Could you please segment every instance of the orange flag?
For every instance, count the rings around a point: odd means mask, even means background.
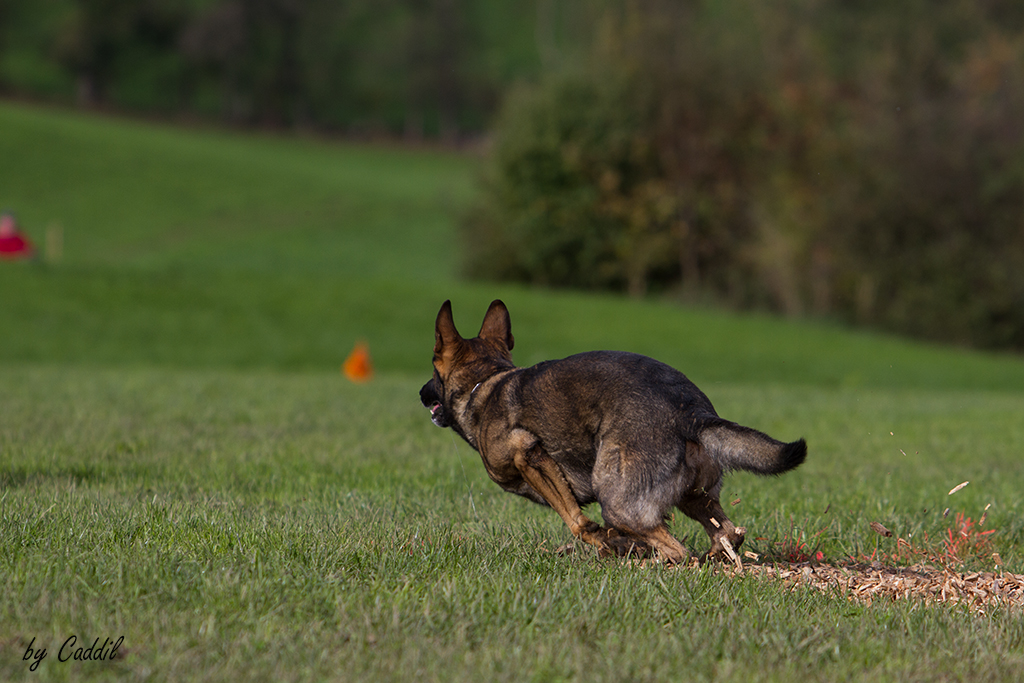
[[[342,371],[347,378],[354,382],[365,382],[370,380],[373,375],[373,368],[367,344],[363,342],[358,342],[345,361],[342,367]]]

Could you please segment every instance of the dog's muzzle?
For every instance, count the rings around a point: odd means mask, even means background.
[[[451,423],[447,411],[441,402],[441,398],[436,388],[435,381],[432,379],[421,388],[420,393],[421,403],[430,410],[431,416],[431,420],[436,426],[444,428],[448,427]]]

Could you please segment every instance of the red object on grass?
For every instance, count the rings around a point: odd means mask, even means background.
[[[31,257],[33,253],[32,243],[18,232],[13,216],[5,213],[0,219],[0,258],[10,259],[25,258]]]
[[[373,368],[367,344],[361,342],[357,344],[342,366],[342,370],[346,377],[354,382],[365,382],[370,380],[373,375]]]

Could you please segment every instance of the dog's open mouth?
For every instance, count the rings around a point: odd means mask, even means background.
[[[434,401],[428,407],[431,414],[431,420],[436,426],[443,427],[447,427],[447,422],[445,419],[443,406],[440,402]]]

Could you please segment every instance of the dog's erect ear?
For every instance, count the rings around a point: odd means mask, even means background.
[[[451,347],[462,339],[456,328],[453,320],[452,309],[450,300],[446,300],[441,307],[436,319],[435,328],[435,341],[434,354],[439,356],[445,346]]]
[[[511,331],[510,315],[502,300],[493,300],[484,318],[479,334],[480,338],[499,342],[504,344],[508,350],[512,350],[514,343],[514,338]]]

